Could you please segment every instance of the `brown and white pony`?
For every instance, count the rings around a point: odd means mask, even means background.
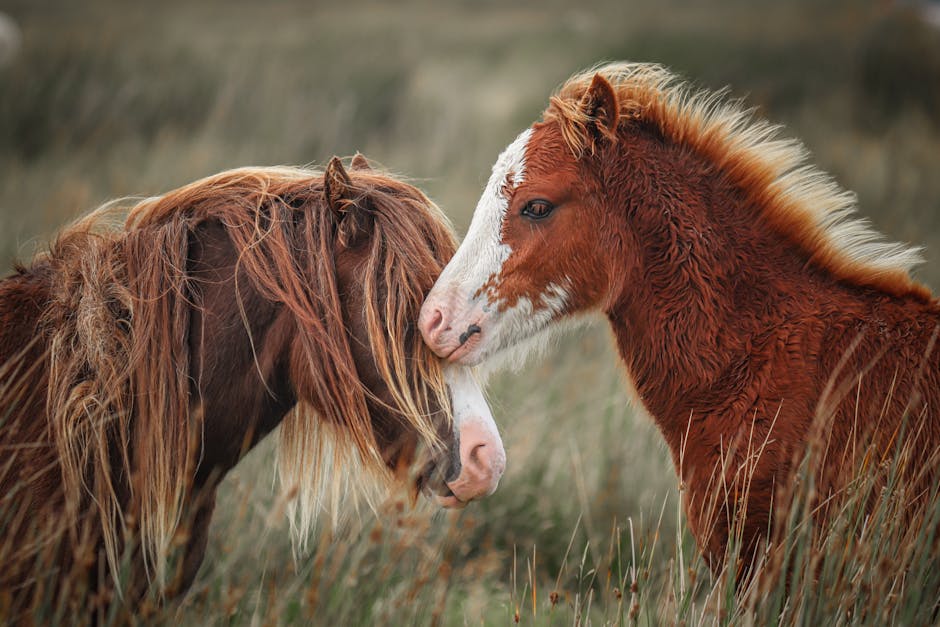
[[[325,493],[345,482],[352,463],[389,484],[406,480],[412,463],[424,461],[412,487],[436,491],[443,506],[455,506],[493,492],[505,466],[504,449],[479,386],[467,368],[443,365],[422,342],[416,324],[421,303],[457,246],[448,222],[436,206],[416,188],[376,171],[358,154],[349,173],[335,157],[324,172],[291,168],[247,168],[220,173],[129,208],[123,227],[108,226],[117,210],[106,206],[64,230],[47,252],[0,282],[0,591],[0,609],[5,617],[70,592],[111,590],[116,575],[136,599],[154,578],[172,593],[187,589],[203,559],[217,485],[241,457],[280,424],[278,475],[293,499],[292,531],[303,542]]]
[[[436,353],[454,363],[473,365],[514,354],[581,312],[600,311],[608,318],[638,400],[650,413],[666,439],[682,483],[685,510],[697,542],[714,569],[721,565],[735,516],[743,517],[740,541],[752,551],[770,526],[777,487],[786,483],[814,436],[825,445],[818,471],[820,499],[834,492],[867,451],[890,456],[901,437],[910,458],[907,488],[915,501],[938,482],[936,454],[940,440],[940,353],[934,349],[940,327],[940,306],[908,272],[919,259],[918,251],[886,242],[855,214],[854,197],[806,161],[806,151],[798,142],[777,138],[778,129],[718,95],[694,91],[658,65],[615,63],[571,77],[551,99],[542,120],[523,132],[498,158],[466,237],[425,302],[419,322],[423,336]]]

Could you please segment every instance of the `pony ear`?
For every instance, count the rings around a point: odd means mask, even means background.
[[[610,83],[600,73],[596,73],[588,89],[583,95],[579,105],[582,111],[588,118],[588,129],[594,135],[592,145],[599,139],[604,138],[614,141],[620,116],[619,105],[617,95]]]
[[[351,165],[351,169],[357,171],[371,171],[372,169],[367,160],[361,153],[357,152],[355,156],[352,158]]]
[[[338,157],[334,156],[327,165],[324,175],[324,192],[327,202],[330,207],[336,214],[341,215],[346,212],[352,186],[352,182],[349,176]]]
[[[354,247],[372,232],[373,216],[367,205],[367,200],[355,189],[352,181],[338,157],[334,156],[328,164],[324,174],[324,193],[327,203],[332,211],[337,224],[337,236],[340,244],[348,248]]]

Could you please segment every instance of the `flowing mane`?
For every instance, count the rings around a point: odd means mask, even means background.
[[[334,261],[337,221],[324,199],[324,173],[306,168],[241,168],[212,176],[126,208],[111,202],[73,224],[28,268],[18,268],[21,276],[38,268],[54,277],[40,325],[50,333],[47,351],[49,424],[61,467],[67,518],[75,525],[83,501],[92,498],[111,570],[117,574],[122,541],[129,527],[138,528],[145,564],[160,582],[199,458],[203,433],[198,385],[190,377],[188,330],[199,292],[186,266],[195,227],[211,221],[221,225],[237,251],[236,292],[245,280],[265,298],[287,308],[297,322],[293,342],[302,346],[303,364],[295,364],[318,407],[299,402],[282,423],[277,472],[286,489],[298,495],[292,502],[292,532],[303,541],[325,496],[343,490],[346,479],[334,463],[355,460],[373,475],[392,479],[378,451],[367,404],[379,402],[360,382],[344,323]],[[376,172],[353,170],[348,175],[368,200],[374,219],[374,233],[361,271],[369,338],[376,365],[393,398],[392,413],[434,450],[440,443],[430,407],[451,408],[440,364],[413,328],[425,292],[457,246],[448,222],[438,208],[415,188]],[[129,482],[134,519],[130,521],[114,478]],[[20,385],[0,390],[0,407],[12,407],[13,395]],[[256,337],[250,338],[258,373],[262,373]],[[238,295],[239,317],[251,335],[247,314]]]
[[[744,108],[740,102],[727,99],[724,91],[697,90],[658,64],[618,62],[596,67],[570,77],[551,99],[542,120],[557,122],[570,149],[579,157],[589,148],[585,141],[591,117],[579,105],[595,74],[603,75],[615,90],[622,120],[639,120],[653,125],[667,139],[695,150],[709,159],[752,200],[772,226],[804,249],[815,263],[830,270],[838,278],[861,285],[867,285],[898,296],[912,294],[927,302],[931,297],[929,289],[913,280],[909,272],[922,261],[921,249],[889,242],[864,219],[856,215],[856,195],[841,188],[829,175],[808,162],[808,151],[799,140],[780,138],[781,127],[756,118],[752,109]]]

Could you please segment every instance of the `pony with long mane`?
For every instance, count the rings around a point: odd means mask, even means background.
[[[248,450],[279,425],[278,475],[291,499],[291,528],[302,545],[326,496],[345,490],[352,480],[390,487],[397,483],[437,494],[441,505],[456,506],[493,492],[506,464],[501,441],[477,382],[467,368],[444,366],[425,346],[415,326],[422,300],[457,247],[448,220],[417,188],[375,170],[358,154],[348,172],[335,157],[324,172],[297,168],[247,168],[223,172],[125,209],[108,204],[61,232],[48,251],[0,282],[0,556],[4,614],[29,611],[32,605],[68,592],[100,593],[103,586],[138,600],[154,580],[165,595],[187,589],[202,561],[218,483]],[[347,479],[351,464],[364,472]]]
[[[650,414],[664,436],[681,481],[684,507],[693,535],[714,570],[721,567],[732,538],[751,561],[787,506],[787,490],[808,449],[818,447],[814,468],[820,513],[857,470],[872,472],[900,448],[906,457],[902,477],[913,507],[937,485],[940,436],[940,351],[935,350],[940,324],[940,304],[909,273],[920,260],[919,250],[888,242],[856,215],[854,197],[809,163],[800,142],[779,138],[779,130],[721,94],[695,90],[658,65],[615,63],[572,76],[552,98],[540,121],[520,134],[498,158],[465,239],[424,303],[420,323],[424,338],[439,356],[467,366],[519,354],[564,322],[589,311],[601,312],[610,323],[636,399]]]

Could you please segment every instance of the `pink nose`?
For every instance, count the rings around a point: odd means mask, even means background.
[[[460,452],[461,470],[457,479],[447,484],[454,496],[438,497],[440,504],[446,507],[460,507],[469,501],[490,495],[495,491],[506,466],[506,457],[502,442],[498,435],[489,428],[484,420],[471,418],[460,425]]]
[[[434,352],[440,356],[445,352],[445,334],[451,328],[446,319],[443,311],[438,307],[427,301],[422,308],[418,321],[419,329],[426,343]]]

